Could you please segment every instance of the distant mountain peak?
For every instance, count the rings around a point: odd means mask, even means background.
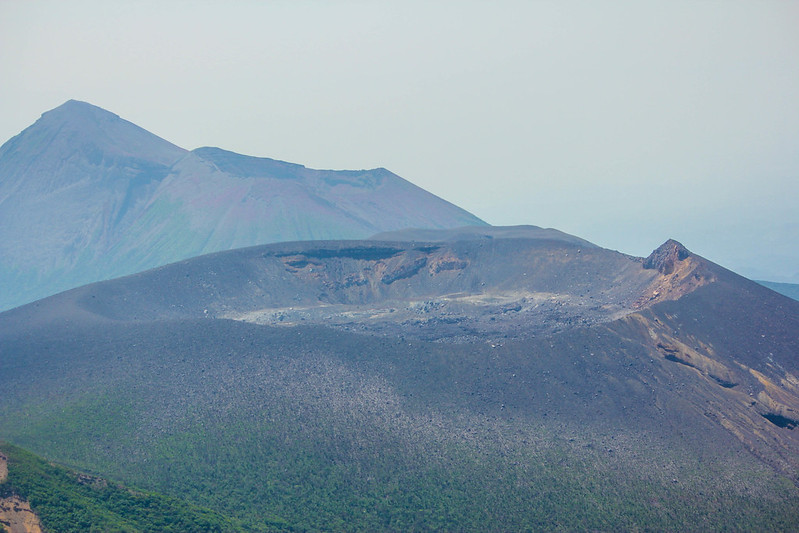
[[[110,112],[84,101],[70,100],[44,114],[33,124],[0,147],[0,309],[88,282],[128,274],[206,253],[279,241],[364,238],[376,232],[411,227],[444,228],[485,223],[480,219],[386,170],[319,170],[270,158],[243,155],[218,148],[199,148],[191,153]]]
[[[184,155],[185,150],[102,108],[80,100],[69,100],[61,105],[42,114],[39,120],[12,139],[0,149],[0,156],[9,151],[18,152],[20,160],[27,160],[33,163],[43,159],[52,158],[56,161],[68,161],[75,153],[99,160],[110,157],[138,158],[145,157],[152,159],[163,165],[171,164]],[[29,164],[23,163],[24,169]]]
[[[80,116],[103,117],[120,119],[120,117],[116,114],[94,105],[80,100],[71,99],[49,111],[45,112],[42,116],[59,116],[65,118]]]
[[[40,119],[29,129],[57,132],[66,131],[94,136],[100,128],[107,129],[109,125],[120,124],[131,124],[113,113],[92,104],[77,100],[69,100],[63,104],[42,114]]]

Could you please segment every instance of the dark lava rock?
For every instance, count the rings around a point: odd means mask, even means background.
[[[672,239],[670,239],[655,250],[645,259],[643,265],[645,269],[656,269],[662,274],[667,275],[672,273],[674,269],[674,264],[678,261],[682,261],[690,256],[691,252],[685,248],[682,244]]]

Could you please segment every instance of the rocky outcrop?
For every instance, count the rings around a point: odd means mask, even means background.
[[[31,508],[28,502],[15,495],[6,498],[0,499],[0,524],[10,533],[42,533],[41,525],[38,518]]]
[[[0,498],[0,526],[4,527],[9,533],[42,533],[41,525],[38,518],[31,508],[29,503],[16,495],[12,495],[4,498]],[[0,483],[4,482],[8,474],[7,458],[0,452]]]
[[[644,308],[660,301],[675,300],[714,280],[715,276],[707,265],[707,261],[700,257],[693,254],[680,243],[670,238],[643,260],[643,269],[648,270],[656,270],[660,275],[655,278],[643,295],[632,307],[636,309]]]
[[[651,253],[644,261],[643,265],[645,269],[657,269],[661,274],[668,275],[673,272],[675,268],[675,264],[684,260],[691,256],[691,252],[686,249],[682,244],[673,239],[669,239],[663,244]]]

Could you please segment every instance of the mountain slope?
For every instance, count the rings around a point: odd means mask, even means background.
[[[231,531],[243,529],[237,523],[209,510],[192,506],[178,500],[151,493],[133,490],[98,477],[74,471],[49,463],[25,450],[0,441],[0,465],[6,475],[0,477],[0,504],[8,502],[10,509],[6,514],[0,505],[0,526],[5,524],[10,531],[56,531],[60,533],[94,531],[117,531],[134,532],[157,531],[167,532],[206,531]],[[29,501],[33,503],[36,514],[31,511]]]
[[[329,238],[362,238],[379,231],[413,227],[447,228],[482,223],[479,219],[383,169],[356,171],[320,171],[269,159],[244,156],[214,148],[204,148],[189,152],[151,134],[113,114],[84,102],[70,101],[42,115],[36,123],[0,147],[0,310],[76,286],[131,273],[210,252],[277,241]]]
[[[185,318],[231,318],[266,324],[312,323],[450,341],[465,340],[490,334],[513,337],[528,336],[581,324],[603,322],[670,295],[666,289],[652,295],[662,281],[656,268],[644,268],[641,261],[550,230],[529,226],[513,228],[456,229],[451,234],[465,236],[457,240],[436,242],[388,241],[318,241],[283,243],[213,254],[122,278],[111,283],[88,285],[45,300],[47,312],[74,318],[84,315],[93,320],[153,320]],[[26,328],[40,320],[38,305],[26,306],[6,315],[17,328]],[[707,276],[697,268],[696,282],[704,282]],[[678,281],[690,273],[671,273]],[[499,238],[483,239],[486,234]]]
[[[799,304],[719,267],[669,241],[645,259],[632,258],[536,228],[495,228],[442,235],[437,241],[353,241],[286,243],[208,255],[121,279],[87,286],[0,314],[0,386],[6,393],[0,409],[0,434],[45,456],[217,509],[257,527],[265,512],[298,529],[347,530],[722,530],[796,530],[799,498],[799,439],[795,412],[799,411]]]
[[[79,102],[71,101],[45,114],[32,126],[0,147],[0,292],[0,309],[66,288],[104,277],[101,273],[89,272],[106,251],[142,212],[161,180],[169,174],[171,165],[184,155],[185,151],[104,110]]]
[[[760,284],[772,290],[789,297],[795,300],[799,300],[799,284],[784,283],[767,281],[759,280],[755,280]]]

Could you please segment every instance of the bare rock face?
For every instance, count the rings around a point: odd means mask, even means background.
[[[643,265],[645,269],[657,269],[662,275],[669,275],[674,271],[676,263],[684,260],[691,256],[691,252],[686,249],[682,244],[672,239],[670,239],[655,250],[645,259]]]
[[[11,495],[4,498],[0,498],[0,529],[4,528],[11,533],[41,533],[41,525],[37,515],[32,510],[29,503],[16,495]],[[7,458],[0,452],[0,483],[4,482],[8,474],[7,463]]]
[[[643,269],[651,271],[655,269],[658,273],[641,299],[634,304],[633,308],[638,309],[650,306],[661,301],[676,300],[700,287],[712,282],[716,279],[713,269],[708,268],[708,262],[700,257],[693,254],[677,241],[669,239],[643,260]]]
[[[0,499],[0,524],[12,533],[42,533],[41,525],[37,516],[32,510],[28,502],[15,495],[6,498]]]

